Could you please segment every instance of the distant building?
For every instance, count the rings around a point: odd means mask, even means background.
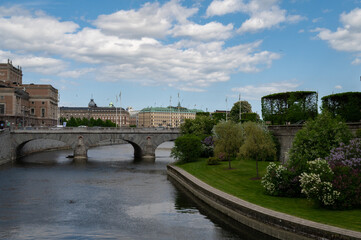
[[[121,115],[120,112],[120,108],[116,107],[111,103],[108,107],[98,107],[94,100],[95,99],[91,99],[87,107],[60,107],[60,117],[64,118],[68,120],[72,117],[81,119],[85,118],[90,119],[92,118],[96,120],[100,119],[104,121],[109,120],[118,125],[116,126],[129,126],[129,122],[130,118],[129,116],[129,112],[122,108],[121,109]],[[120,120],[121,117],[121,122]]]
[[[132,126],[138,126],[138,120],[139,112],[141,111],[135,110],[131,107],[127,107],[127,109],[126,109],[129,113],[129,125]]]
[[[138,115],[138,126],[141,127],[179,127],[183,123],[185,119],[195,119],[197,112],[203,112],[202,110],[194,109],[189,109],[182,107],[179,104],[178,107],[171,107],[173,106],[165,107],[151,107],[145,108],[140,111]]]
[[[23,76],[21,67],[14,67],[9,59],[7,63],[0,63],[0,123],[4,126],[14,126],[18,127],[27,126],[51,126],[56,125],[58,116],[57,117],[58,95],[58,90],[50,85],[32,84],[22,84],[22,76]]]

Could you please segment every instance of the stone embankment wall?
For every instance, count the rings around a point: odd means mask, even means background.
[[[279,142],[280,146],[280,153],[279,160],[282,164],[288,161],[288,153],[292,145],[293,140],[297,132],[301,129],[302,129],[303,125],[300,125],[295,124],[291,125],[272,125],[268,126],[269,131],[272,132]],[[356,122],[358,123],[347,123],[348,127],[354,135],[358,129],[361,129],[361,122]]]
[[[11,138],[10,133],[8,129],[2,129],[0,133],[0,165],[4,164],[14,159],[15,155],[15,154],[12,149],[11,142]]]
[[[185,171],[169,164],[168,169],[168,175],[197,197],[210,206],[214,208],[238,222],[258,231],[262,232],[270,236],[280,239],[292,239],[296,240],[307,239],[361,239],[361,232],[352,231],[314,222],[292,216],[261,207],[220,191],[206,184]]]

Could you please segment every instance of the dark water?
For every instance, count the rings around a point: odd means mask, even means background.
[[[105,146],[92,149],[88,151],[89,161],[84,165],[73,165],[70,159],[65,158],[71,151],[46,152],[32,155],[24,158],[22,164],[0,167],[0,239],[258,239],[262,236],[238,225],[208,208],[167,179],[166,165],[174,161],[169,156],[170,142],[158,147],[156,162],[133,162],[133,150],[131,145]]]

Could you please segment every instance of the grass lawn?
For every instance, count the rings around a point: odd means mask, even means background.
[[[271,209],[313,221],[344,228],[361,232],[361,209],[340,211],[322,209],[317,207],[305,198],[297,198],[275,197],[264,194],[263,188],[261,185],[261,180],[250,180],[256,176],[256,162],[249,160],[236,160],[232,161],[232,169],[228,169],[228,162],[223,162],[219,165],[206,165],[206,159],[201,159],[196,162],[177,165],[196,177],[210,185],[220,190],[255,204]],[[268,162],[259,162],[259,173],[261,177],[265,174]]]

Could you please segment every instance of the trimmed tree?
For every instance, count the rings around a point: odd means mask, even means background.
[[[322,109],[330,112],[334,116],[339,116],[347,122],[357,122],[361,121],[361,92],[346,92],[342,93],[334,94],[322,97]]]
[[[269,121],[273,124],[285,124],[286,122],[295,123],[301,122],[309,119],[313,119],[318,115],[317,102],[318,96],[317,92],[311,91],[298,91],[294,92],[277,93],[265,96],[261,98],[262,106],[262,115],[264,121]]]

